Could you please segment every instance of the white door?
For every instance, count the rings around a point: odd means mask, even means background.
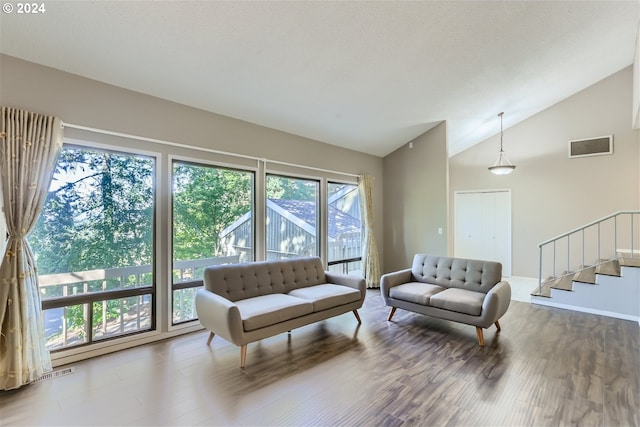
[[[503,276],[511,277],[511,194],[509,190],[498,190],[496,191],[456,192],[454,199],[454,252],[456,257],[472,259],[488,260],[501,262],[503,266]]]

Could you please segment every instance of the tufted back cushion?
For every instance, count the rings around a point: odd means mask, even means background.
[[[416,280],[427,283],[439,285],[445,287],[452,287],[466,289],[474,291],[486,293],[495,285],[502,280],[502,267],[501,263],[488,261],[453,258],[420,254],[415,254],[412,266],[412,273]]]
[[[238,264],[231,264],[206,267],[204,274],[204,285],[206,289],[232,301],[258,296],[276,293],[287,293],[293,289],[326,283],[325,273],[320,258],[316,257],[308,257],[285,260],[265,261]]]

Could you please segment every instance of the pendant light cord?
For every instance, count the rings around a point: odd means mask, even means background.
[[[500,151],[502,154],[503,150],[503,116],[504,112],[500,112],[498,115],[500,118],[501,127],[500,140]]]

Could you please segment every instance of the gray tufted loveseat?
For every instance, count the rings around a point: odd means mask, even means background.
[[[324,271],[322,262],[318,257],[221,265],[206,267],[204,274],[204,289],[197,290],[196,299],[196,308],[200,323],[210,331],[207,346],[216,334],[242,348],[240,364],[243,369],[246,361],[247,344],[315,322],[352,311],[357,321],[361,322],[357,311],[363,304],[366,291],[365,281],[361,278]]]
[[[417,313],[475,326],[479,345],[484,346],[483,330],[494,324],[500,332],[499,320],[508,309],[511,298],[511,289],[509,283],[502,280],[502,265],[497,262],[415,254],[411,269],[384,274],[381,278],[381,292],[386,305],[392,307],[387,320],[391,321],[397,307]]]

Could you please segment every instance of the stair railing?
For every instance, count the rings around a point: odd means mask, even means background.
[[[580,268],[584,268],[588,265],[595,266],[617,258],[618,250],[630,251],[630,257],[640,256],[640,211],[619,211],[538,244],[539,250],[539,280],[538,293],[542,293],[543,275],[545,262],[544,253],[545,249],[551,249],[551,277],[555,278],[567,275],[573,274],[572,259],[575,264],[576,257],[572,250],[571,239],[577,236],[582,241],[578,242],[581,252],[577,255],[580,260]],[[557,275],[558,257],[558,244],[566,244],[566,269],[564,273]],[[596,255],[596,260],[587,260],[587,250]],[[590,240],[586,237],[589,232],[595,232],[595,236],[591,236]],[[631,246],[628,248],[620,248],[619,244]],[[606,232],[603,237],[603,227]],[[603,259],[603,254],[608,258]]]

